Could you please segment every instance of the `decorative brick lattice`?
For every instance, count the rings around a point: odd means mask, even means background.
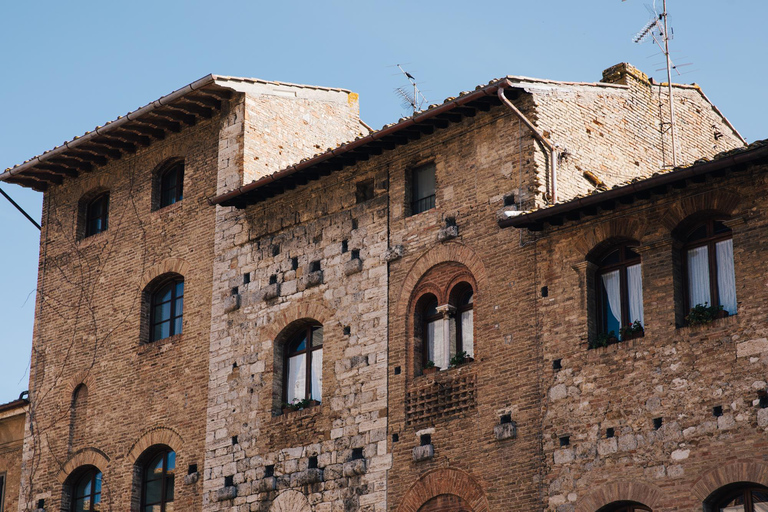
[[[453,376],[449,379],[438,379],[409,391],[406,396],[406,422],[407,426],[425,424],[430,424],[439,419],[451,417],[475,409],[476,405],[476,376],[471,374]]]

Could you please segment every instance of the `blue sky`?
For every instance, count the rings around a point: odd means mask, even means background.
[[[571,81],[598,81],[604,68],[627,60],[658,80],[665,80],[663,58],[651,43],[633,44],[631,38],[650,18],[642,0],[593,0],[589,2],[551,0],[474,3],[451,1],[323,2],[181,1],[79,2],[1,2],[0,11],[0,169],[13,166],[210,73],[349,88],[361,95],[361,117],[375,129],[405,114],[392,89],[406,84],[393,65],[401,62],[419,81],[431,104],[497,77],[510,74]],[[728,3],[705,0],[669,0],[670,22],[674,29],[673,58],[679,64],[692,62],[675,82],[698,83],[749,142],[768,137],[761,120],[768,118],[768,106],[763,93],[767,78],[764,54],[768,46],[768,33],[762,26],[768,17],[768,2],[738,0]],[[15,399],[27,386],[33,322],[39,239],[37,230],[0,197],[0,403]],[[35,219],[40,217],[41,195],[18,186],[1,184]]]

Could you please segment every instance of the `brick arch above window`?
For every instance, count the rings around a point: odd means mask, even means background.
[[[183,445],[183,438],[174,430],[167,427],[155,427],[143,433],[130,449],[126,456],[127,461],[131,464],[136,464],[137,460],[150,448],[154,446],[166,446],[174,451],[178,451]]]
[[[614,241],[629,240],[639,241],[643,238],[647,226],[645,222],[636,218],[624,217],[613,219],[603,222],[583,231],[583,237],[575,241],[574,246],[576,251],[586,259],[589,255],[594,253],[595,249],[606,245],[611,245]]]
[[[685,219],[695,215],[700,212],[716,212],[725,217],[730,217],[737,214],[740,203],[740,196],[733,192],[725,190],[714,190],[683,199],[667,206],[667,211],[660,222],[671,232],[680,226]]]
[[[433,470],[421,476],[406,493],[397,509],[397,512],[418,512],[422,506],[437,496],[449,494],[457,496],[471,507],[472,512],[488,512],[489,506],[484,491],[478,482],[469,474],[459,469],[453,468],[442,468]]]
[[[305,303],[293,304],[277,313],[264,327],[263,338],[275,341],[281,333],[285,333],[287,327],[296,322],[306,319],[311,319],[315,322],[321,324],[327,329],[329,324],[333,322],[333,311],[321,301],[314,300]]]
[[[78,469],[84,466],[92,466],[97,467],[100,471],[104,472],[109,464],[110,459],[105,453],[98,449],[89,447],[79,450],[72,455],[62,467],[57,476],[58,482],[65,484],[70,475]]]
[[[447,243],[432,248],[421,255],[411,267],[402,285],[397,306],[397,313],[401,318],[408,314],[409,310],[410,300],[413,296],[413,291],[428,271],[439,264],[452,262],[464,265],[469,271],[477,284],[476,291],[489,288],[486,270],[481,258],[469,246],[458,243]]]
[[[703,502],[720,489],[728,485],[741,482],[749,482],[764,486],[768,486],[768,464],[755,461],[748,462],[735,462],[715,467],[701,475],[694,483],[691,489],[691,492],[698,502]]]
[[[69,407],[71,402],[72,397],[75,391],[79,386],[84,385],[89,389],[93,389],[95,385],[95,380],[93,376],[90,372],[90,370],[81,370],[72,376],[67,382],[65,388],[66,392],[62,396],[62,403],[65,404],[65,407]]]
[[[191,265],[185,260],[178,258],[168,258],[149,268],[142,277],[139,286],[140,290],[145,290],[150,283],[156,279],[166,274],[177,274],[185,277],[191,270]]]
[[[662,501],[663,493],[661,489],[654,485],[637,481],[618,481],[608,483],[600,486],[594,489],[588,494],[577,501],[575,508],[575,512],[593,512],[613,503],[618,502],[632,502],[641,503],[649,508],[654,509]]]

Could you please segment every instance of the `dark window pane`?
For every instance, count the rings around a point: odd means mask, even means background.
[[[170,336],[170,322],[165,322],[155,325],[153,333],[153,340],[159,340],[164,339]]]
[[[154,480],[149,480],[145,482],[145,502],[147,505],[159,503],[161,502],[162,490],[162,479],[156,479]]]
[[[102,474],[98,472],[95,478],[95,487],[94,492],[95,494],[99,494],[101,493],[102,483]]]
[[[629,247],[625,247],[625,259],[628,260],[635,259],[639,259],[640,255]]]
[[[184,283],[185,282],[181,281],[176,284],[176,293],[177,297],[181,297],[183,296],[184,288]]]
[[[314,347],[321,346],[323,343],[323,330],[322,326],[317,326],[312,329],[312,340],[311,345]]]
[[[431,317],[437,315],[437,305],[438,305],[436,300],[434,300],[428,304],[427,305],[424,310],[426,317]]]
[[[306,349],[306,335],[303,335],[294,342],[295,344],[293,350],[292,348],[292,352],[296,352],[301,351]]]
[[[75,500],[75,504],[74,508],[75,512],[89,512],[90,508],[90,498],[83,498]]]
[[[707,228],[706,224],[698,227],[691,232],[688,237],[686,241],[690,242],[702,239],[707,237]]]
[[[173,333],[174,335],[182,333],[183,319],[182,317],[178,317],[174,320]]]
[[[722,222],[718,221],[714,221],[713,224],[713,233],[715,234],[726,233],[732,231]]]
[[[435,168],[433,164],[429,164],[413,170],[412,179],[412,196],[411,213],[416,214],[434,208],[435,204]]]
[[[166,502],[171,502],[174,498],[174,478],[173,474],[169,474],[166,478],[166,494],[165,498]]]
[[[179,297],[175,302],[174,307],[174,316],[181,316],[183,311],[183,297]]]

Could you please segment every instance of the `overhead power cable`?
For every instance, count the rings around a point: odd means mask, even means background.
[[[41,230],[41,226],[18,204],[4,191],[0,188],[0,193],[20,212],[39,230]]]

